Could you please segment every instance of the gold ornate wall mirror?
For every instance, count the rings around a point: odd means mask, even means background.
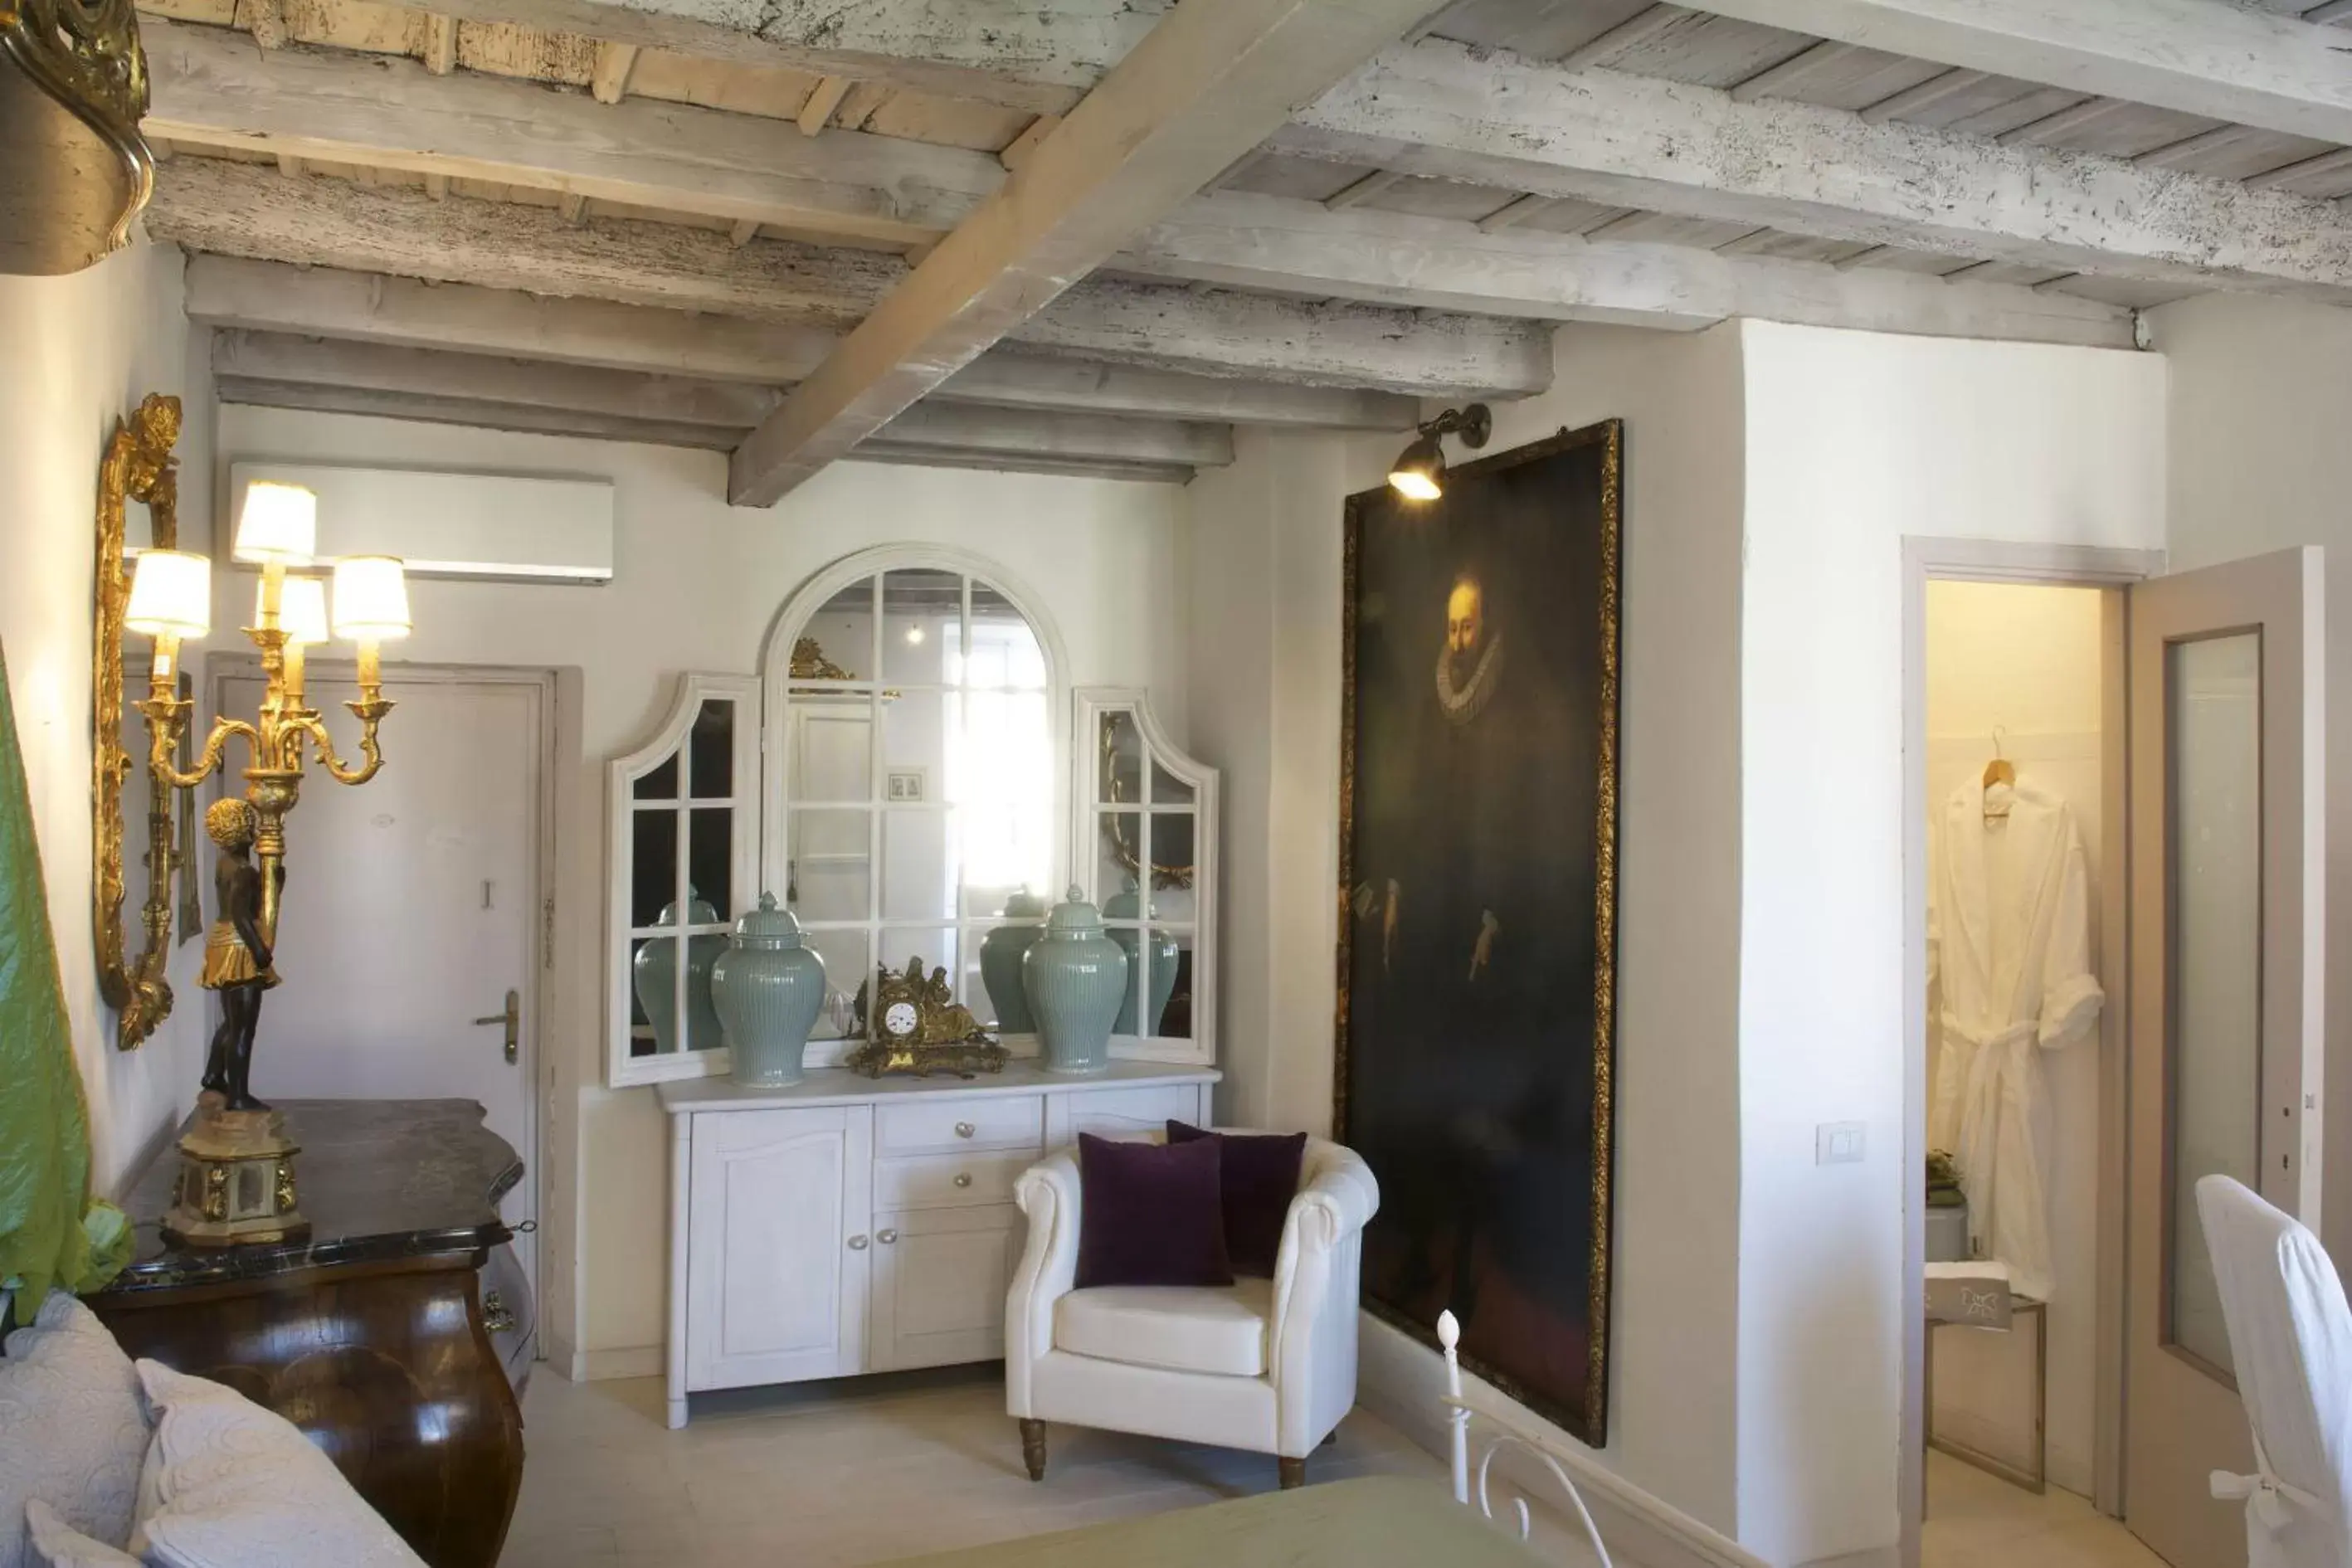
[[[164,973],[173,920],[172,884],[188,835],[173,831],[174,790],[156,781],[151,766],[141,797],[145,807],[147,888],[142,913],[144,944],[134,957],[129,952],[123,926],[125,788],[132,772],[131,753],[123,746],[125,623],[131,575],[125,555],[134,504],[146,511],[146,546],[158,549],[177,548],[176,460],[173,454],[182,422],[178,398],[150,394],[129,420],[118,421],[100,467],[96,536],[93,665],[93,926],[102,997],[117,1012],[117,1048],[136,1049],[169,1015],[174,999]]]

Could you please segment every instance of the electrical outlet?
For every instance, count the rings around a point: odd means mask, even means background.
[[[1822,1164],[1863,1163],[1866,1152],[1866,1124],[1859,1121],[1819,1124],[1816,1134],[1816,1163]]]

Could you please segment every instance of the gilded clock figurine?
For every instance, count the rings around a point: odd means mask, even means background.
[[[943,966],[925,976],[923,961],[918,956],[901,973],[877,967],[866,1012],[870,1030],[868,1042],[849,1056],[846,1066],[875,1079],[893,1072],[921,1076],[944,1071],[966,1077],[1002,1070],[1009,1056],[1004,1047],[988,1035],[967,1007],[953,1001]]]

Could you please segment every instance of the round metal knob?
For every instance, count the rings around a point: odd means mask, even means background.
[[[957,1122],[954,1129],[955,1133],[959,1138],[967,1139],[972,1138],[975,1134],[976,1130],[973,1123],[968,1122]]]
[[[851,1250],[865,1250],[868,1245],[868,1237],[865,1235],[861,1234],[849,1237],[847,1244]]]
[[[968,1173],[960,1173],[953,1177],[953,1184],[959,1188],[969,1188],[972,1184],[972,1177]]]
[[[894,1228],[884,1228],[877,1233],[876,1239],[882,1245],[893,1245],[898,1238],[898,1234]]]

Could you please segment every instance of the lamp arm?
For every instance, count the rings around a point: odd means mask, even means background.
[[[322,720],[313,712],[298,721],[302,730],[313,739],[320,762],[338,783],[357,785],[370,781],[383,765],[377,736],[381,718],[395,705],[389,700],[377,698],[344,703],[362,722],[360,749],[363,761],[358,767],[346,766],[336,751]]]
[[[190,769],[184,771],[173,764],[173,756],[194,702],[156,695],[136,705],[148,720],[151,734],[150,769],[155,779],[179,788],[194,789],[220,767],[228,740],[240,734],[247,742],[249,755],[259,740],[255,727],[244,721],[216,717],[203,750]]]

